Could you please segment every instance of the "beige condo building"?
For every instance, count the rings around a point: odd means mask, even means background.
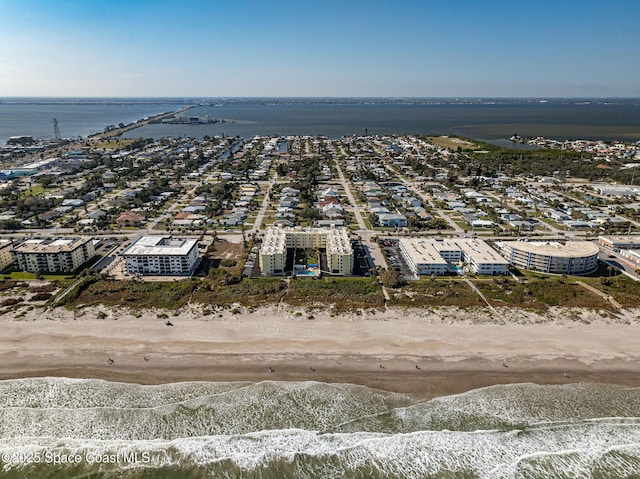
[[[3,239],[0,242],[0,271],[4,270],[13,263],[13,258],[11,253],[12,245],[12,241]]]
[[[354,264],[354,254],[350,239],[346,228],[291,228],[269,227],[266,232],[260,251],[259,260],[262,275],[270,275],[285,274],[287,249],[326,249],[326,254],[329,274],[336,275],[352,275]]]
[[[11,251],[16,267],[21,271],[36,273],[71,273],[96,255],[92,238],[86,237],[84,238],[31,239],[18,244]]]

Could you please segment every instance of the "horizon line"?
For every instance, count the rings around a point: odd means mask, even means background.
[[[227,95],[215,96],[198,95],[142,96],[127,95],[119,96],[100,96],[90,95],[72,96],[54,95],[50,96],[34,95],[1,95],[0,98],[13,99],[29,98],[58,99],[92,99],[96,98],[115,99],[139,98],[150,99],[192,99],[196,98],[205,99],[394,99],[399,100],[406,99],[410,100],[423,99],[489,99],[512,100],[525,100],[529,99],[542,100],[566,100],[597,99],[601,100],[612,99],[623,100],[621,99],[636,100],[640,100],[640,96],[484,96],[480,95],[470,96],[405,96],[401,95],[381,96],[249,96],[231,96]]]

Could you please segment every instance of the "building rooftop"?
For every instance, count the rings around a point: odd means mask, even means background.
[[[569,241],[564,244],[559,242],[538,242],[516,241],[509,241],[505,242],[501,242],[502,245],[520,250],[529,253],[541,255],[561,257],[579,257],[595,255],[599,252],[599,248],[595,243],[584,241]]]
[[[183,238],[173,238],[169,236],[142,236],[122,252],[122,256],[162,256],[173,255],[178,256],[187,255],[192,248],[197,246],[198,239]]]
[[[475,264],[508,264],[508,262],[496,251],[485,242],[479,239],[453,238],[440,238],[436,239],[424,238],[400,238],[407,252],[415,263],[445,264],[448,262],[443,258],[442,254],[446,252],[464,252]]]
[[[415,264],[420,264],[425,263],[434,265],[435,264],[447,265],[447,261],[443,259],[439,252],[434,248],[433,241],[425,239],[409,238],[401,238],[399,241],[401,242],[406,252]]]
[[[13,248],[13,251],[20,253],[51,253],[70,252],[92,240],[88,238],[68,238],[46,239],[32,239],[24,241]]]
[[[485,242],[478,239],[458,239],[454,242],[460,243],[462,248],[470,259],[477,264],[500,264],[507,265],[510,263]]]
[[[272,254],[283,253],[286,249],[288,235],[301,234],[306,234],[321,235],[325,237],[327,250],[328,253],[347,254],[352,254],[353,250],[347,229],[343,227],[327,227],[307,228],[303,229],[299,227],[269,227],[264,238],[260,252],[262,254]]]
[[[601,235],[603,236],[599,236],[599,240],[601,240],[616,244],[636,244],[640,245],[640,236],[631,236],[627,235],[621,236],[623,235],[617,236],[607,236]]]
[[[286,236],[281,228],[268,228],[261,246],[261,254],[273,254],[282,253],[286,248]]]

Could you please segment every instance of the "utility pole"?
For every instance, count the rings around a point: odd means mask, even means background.
[[[54,136],[55,139],[61,139],[61,135],[60,130],[58,124],[58,122],[56,118],[53,118]]]

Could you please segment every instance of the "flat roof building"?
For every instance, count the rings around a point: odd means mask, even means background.
[[[335,227],[327,228],[299,228],[271,227],[266,231],[260,252],[259,260],[262,275],[285,274],[287,249],[326,249],[328,273],[338,275],[352,275],[354,264],[354,257],[352,245],[346,228]]]
[[[640,266],[640,250],[636,249],[622,249],[619,254],[623,257],[631,261],[636,267]]]
[[[502,255],[514,266],[533,271],[555,274],[580,275],[588,274],[596,270],[598,266],[597,260],[599,249],[595,243],[584,241],[569,241],[565,243],[551,242],[503,241],[505,242],[495,242]]]
[[[129,273],[137,275],[169,275],[190,276],[198,265],[198,239],[189,239],[173,238],[169,236],[142,236],[122,252],[121,256],[125,259],[126,268]]]
[[[13,257],[11,253],[12,241],[5,239],[0,239],[0,271],[3,271],[9,266],[13,263]]]
[[[508,262],[486,243],[480,239],[454,238],[400,238],[399,243],[399,249],[405,261],[416,277],[423,275],[429,275],[433,274],[440,275],[457,271],[460,265],[465,264],[475,274],[490,275],[507,274]]]
[[[598,243],[604,246],[606,246],[612,249],[640,249],[640,236],[598,236]]]
[[[403,238],[399,240],[398,245],[403,258],[416,277],[422,275],[445,275],[449,270],[449,264],[434,247],[431,240],[423,239],[413,239]]]
[[[21,271],[36,273],[69,273],[75,270],[95,256],[95,248],[91,237],[86,238],[30,239],[18,244],[11,251],[16,267]]]

